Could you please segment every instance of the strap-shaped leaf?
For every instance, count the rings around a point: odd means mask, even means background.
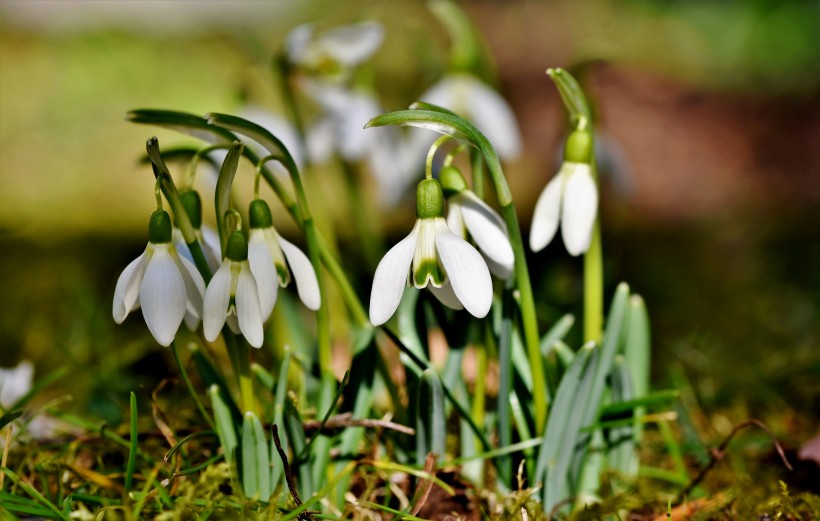
[[[244,414],[241,436],[242,482],[244,493],[247,498],[256,498],[266,502],[272,493],[270,469],[270,458],[268,444],[260,421],[256,414],[249,411]]]
[[[231,187],[235,177],[239,160],[242,155],[244,146],[240,141],[234,141],[230,148],[220,169],[219,175],[217,180],[215,194],[215,204],[217,224],[222,252],[224,258],[228,234],[224,227],[225,213],[230,209],[231,193]]]
[[[558,90],[567,111],[569,115],[571,124],[573,128],[586,128],[591,122],[591,111],[587,99],[579,85],[573,76],[565,70],[561,68],[549,68],[546,72],[549,77],[553,80]]]
[[[225,401],[218,385],[214,384],[209,387],[209,395],[211,399],[217,433],[227,462],[233,473],[236,471],[236,461],[235,457],[238,444],[237,432],[233,417],[230,410]]]
[[[209,125],[207,119],[197,115],[178,111],[151,109],[138,109],[127,112],[126,120],[134,123],[155,125],[177,131],[212,144],[229,144],[236,140],[236,136],[222,128]]]
[[[281,159],[284,165],[289,171],[296,168],[294,159],[282,142],[262,126],[240,117],[218,113],[210,113],[205,116],[209,125],[214,126],[246,136],[256,141],[264,147],[271,155],[276,156]]]
[[[552,349],[555,342],[564,338],[574,324],[575,320],[574,316],[568,313],[560,318],[541,339],[540,347],[542,354],[546,357]]]
[[[422,374],[419,384],[416,438],[417,456],[417,462],[420,466],[424,465],[427,454],[432,453],[441,457],[445,456],[446,442],[446,421],[444,409],[444,394],[441,382],[436,372],[431,369],[426,369]]]

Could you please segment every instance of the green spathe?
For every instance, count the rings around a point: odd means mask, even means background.
[[[247,240],[244,234],[241,230],[237,230],[232,232],[228,240],[226,248],[226,257],[233,261],[245,261],[248,257],[248,247]]]
[[[268,228],[272,227],[272,217],[270,209],[266,202],[261,199],[256,199],[251,202],[249,209],[249,222],[250,228]]]
[[[593,150],[593,141],[591,132],[587,129],[576,129],[571,132],[566,141],[564,148],[564,161],[567,162],[590,164]]]
[[[172,239],[172,228],[170,215],[165,210],[155,210],[152,214],[149,221],[149,241],[154,244],[170,243]]]
[[[440,172],[439,176],[444,194],[448,197],[455,195],[467,189],[467,184],[460,170],[454,166],[450,165],[443,168]]]
[[[200,229],[202,224],[202,203],[198,192],[191,190],[186,190],[179,194],[181,202],[189,219],[191,224],[194,229]]]
[[[444,200],[442,187],[438,180],[434,179],[425,179],[418,184],[417,191],[417,217],[421,219],[440,217],[444,217]]]

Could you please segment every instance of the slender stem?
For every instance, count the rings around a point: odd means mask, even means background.
[[[211,418],[198,396],[187,373],[187,371],[182,363],[178,352],[177,343],[174,341],[171,342],[171,349],[178,367],[186,386],[195,402],[198,409],[209,425],[215,431],[215,425],[212,418]]]
[[[280,90],[284,98],[284,103],[290,114],[291,121],[293,122],[302,145],[305,145],[305,128],[291,83],[291,67],[284,52],[277,55],[274,59],[273,65],[277,72],[280,83]]]
[[[471,147],[470,152],[470,156],[472,171],[472,175],[473,191],[479,198],[484,199],[484,173],[482,156],[480,150]]]
[[[361,189],[361,185],[358,181],[358,165],[344,159],[340,160],[344,175],[352,216],[362,247],[365,262],[369,270],[374,271],[379,261],[384,248],[379,233],[375,230],[380,222],[370,214],[369,210],[372,205],[368,204]]]
[[[430,148],[427,155],[425,165],[425,177],[428,179],[432,178],[432,169],[434,157],[438,149],[447,141],[452,138],[448,135],[443,135],[436,140]]]
[[[602,337],[604,316],[603,307],[603,272],[602,245],[600,227],[600,210],[594,224],[590,246],[584,256],[584,342],[593,341],[600,344]],[[598,180],[596,162],[593,154],[591,160],[591,171],[596,184]]]
[[[233,336],[233,346],[229,347],[229,351],[235,354],[235,359],[234,366],[237,370],[238,381],[240,390],[240,394],[243,406],[244,412],[251,412],[256,413],[255,406],[255,400],[253,392],[253,384],[252,373],[250,367],[250,350],[247,342],[239,339]]]

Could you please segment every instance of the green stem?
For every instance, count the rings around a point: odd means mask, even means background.
[[[484,178],[483,161],[481,153],[478,149],[471,147],[470,150],[470,156],[472,171],[472,175],[473,191],[479,198],[484,199]]]
[[[584,342],[593,341],[600,344],[602,337],[604,315],[603,306],[603,272],[602,245],[600,227],[600,214],[598,214],[594,224],[590,246],[584,256]],[[595,158],[593,153],[591,160],[591,171],[596,184],[598,180]]]
[[[177,343],[172,340],[171,349],[173,354],[181,375],[191,395],[195,402],[198,409],[209,425],[212,430],[216,430],[214,422],[201,402],[182,362],[178,352]]]
[[[255,406],[255,400],[253,392],[252,373],[250,369],[250,351],[247,342],[239,340],[230,330],[227,324],[222,331],[235,373],[240,392],[241,401],[244,412],[251,412],[256,413]]]
[[[295,94],[292,88],[290,74],[291,68],[287,58],[283,52],[275,56],[273,65],[277,72],[280,84],[280,90],[283,96],[285,106],[288,110],[290,118],[294,125],[302,145],[305,145],[305,126],[297,103]]]

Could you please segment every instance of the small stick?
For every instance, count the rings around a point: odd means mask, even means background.
[[[424,480],[423,488],[420,489],[419,497],[411,513],[412,516],[417,516],[428,499],[434,483],[433,479]],[[426,458],[424,471],[431,476],[435,476],[437,457],[437,455],[433,453],[429,453]]]
[[[13,427],[12,423],[9,423],[5,438],[5,442],[3,450],[2,459],[0,462],[0,467],[6,467]],[[0,472],[0,489],[1,491],[4,483],[5,472]]]
[[[277,451],[283,464],[286,483],[290,493],[297,507],[301,506],[303,504],[299,496],[292,478],[290,466],[288,462],[287,456],[282,448],[281,441],[278,434],[278,427],[275,423],[272,427],[272,433]],[[299,520],[314,520],[314,515],[321,512],[307,510],[297,516]]]
[[[710,450],[710,459],[706,466],[699,471],[699,472],[684,490],[680,492],[676,499],[676,503],[681,502],[683,498],[689,494],[696,486],[700,484],[707,474],[725,454],[725,450],[729,443],[737,433],[747,427],[756,426],[763,430],[771,439],[779,456],[788,470],[792,472],[793,468],[787,459],[783,448],[770,430],[762,421],[755,419],[747,419],[734,427],[730,433],[717,448]]]
[[[334,430],[351,427],[381,428],[398,432],[408,435],[415,435],[415,430],[409,427],[386,420],[370,419],[353,419],[351,413],[343,413],[329,418],[322,427],[321,422],[314,420],[303,421],[303,426],[306,431],[312,431],[317,430],[321,427],[323,431]]]

